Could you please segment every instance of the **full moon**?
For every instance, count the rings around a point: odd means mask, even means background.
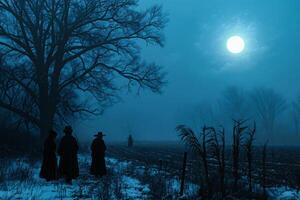
[[[236,54],[240,53],[244,50],[245,46],[245,42],[244,42],[243,38],[242,38],[239,36],[234,36],[230,37],[227,41],[227,47],[228,51],[234,54]]]

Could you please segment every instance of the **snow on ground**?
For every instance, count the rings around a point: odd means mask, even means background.
[[[171,191],[169,191],[169,193],[173,194],[181,192],[180,191],[180,187],[181,183],[179,179],[180,178],[173,178],[169,180],[167,180],[167,185],[171,186],[169,187]],[[196,194],[199,190],[199,186],[195,184],[191,183],[186,183],[184,187],[185,196],[192,196]]]
[[[50,200],[54,199],[63,200],[77,200],[81,199],[88,200],[104,199],[109,200],[121,199],[128,200],[143,200],[149,199],[154,190],[157,186],[154,180],[158,177],[165,182],[166,190],[166,194],[179,194],[180,182],[179,177],[170,176],[168,177],[154,166],[147,166],[136,165],[131,161],[123,161],[113,158],[107,158],[108,176],[101,179],[97,179],[89,174],[90,160],[90,155],[79,155],[80,175],[78,179],[73,181],[73,185],[68,185],[62,180],[51,182],[47,182],[43,179],[39,179],[39,174],[40,162],[34,163],[24,159],[20,159],[6,163],[6,169],[4,163],[0,160],[0,200],[25,200],[29,199],[34,200]],[[279,200],[300,200],[300,192],[294,189],[287,187],[273,187],[267,189],[270,199]],[[187,198],[195,195],[199,189],[197,185],[187,182],[185,185],[185,195]],[[145,182],[144,178],[151,182]],[[4,178],[4,174],[9,176]]]
[[[47,182],[44,180],[39,178],[39,171],[40,163],[37,163],[32,166],[28,166],[27,164],[22,165],[24,171],[27,170],[32,174],[31,178],[27,180],[17,180],[7,181],[0,185],[0,200],[17,199],[23,200],[32,199],[44,200],[57,199],[69,200],[78,199],[113,199],[119,199],[121,194],[122,199],[147,199],[149,189],[147,185],[143,185],[140,181],[132,177],[125,175],[125,171],[130,163],[128,162],[119,162],[118,160],[111,158],[107,158],[107,165],[110,175],[100,180],[96,179],[88,173],[90,164],[89,162],[90,158],[87,156],[79,156],[80,176],[77,180],[74,180],[72,185],[68,185],[62,180],[51,182]],[[13,163],[8,171],[12,172],[17,169],[19,169],[22,162],[18,162],[17,164]]]
[[[271,187],[273,188],[268,188],[268,193],[272,199],[277,200],[299,200],[300,198],[300,192],[299,192],[294,189],[287,187]]]
[[[122,176],[122,181],[124,184],[123,196],[127,196],[129,197],[137,200],[141,199],[147,199],[147,195],[150,191],[151,190],[147,187],[149,186],[142,186],[139,180],[133,178],[128,176]]]
[[[107,158],[106,162],[108,170],[108,176],[101,179],[97,179],[89,174],[90,160],[90,155],[80,155],[79,158],[80,175],[78,179],[74,180],[72,185],[65,184],[64,180],[49,182],[39,178],[40,162],[32,163],[26,159],[13,161],[7,164],[8,168],[5,173],[10,175],[19,174],[15,177],[6,177],[6,181],[2,183],[0,181],[0,200],[4,200],[17,199],[22,200],[33,199],[44,200],[59,199],[63,200],[84,199],[89,200],[100,199],[113,200],[117,199],[132,200],[142,200],[150,198],[151,188],[142,178],[146,178],[150,182],[156,177],[162,176],[162,172],[158,170],[155,166],[146,166],[137,165],[131,161],[123,161],[113,158]],[[180,181],[177,177],[172,177],[167,179],[162,179],[167,185],[166,189],[168,194],[179,194]],[[185,187],[185,192],[187,196],[194,194],[199,189],[195,184],[187,183]],[[152,184],[152,188],[157,186]]]

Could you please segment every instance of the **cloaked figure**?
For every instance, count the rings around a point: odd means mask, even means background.
[[[106,146],[104,142],[103,137],[104,136],[102,132],[100,132],[94,137],[96,137],[93,141],[91,146],[92,156],[92,162],[90,170],[91,174],[96,176],[97,177],[101,177],[107,174],[106,166],[105,161],[105,156]]]
[[[51,130],[49,133],[49,134],[44,143],[43,155],[43,159],[41,168],[40,173],[40,177],[45,179],[48,181],[55,180],[58,178],[57,175],[57,166],[56,147],[56,143],[55,141],[57,134],[55,131]]]
[[[76,179],[79,175],[79,171],[77,154],[78,150],[78,144],[76,140],[72,135],[73,130],[71,126],[66,126],[64,130],[65,135],[63,137],[60,142],[58,149],[58,153],[60,157],[59,168],[59,173],[60,177],[64,177],[65,178],[67,183],[70,184],[72,183],[72,179]]]

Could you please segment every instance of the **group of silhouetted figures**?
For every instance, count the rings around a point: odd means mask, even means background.
[[[57,134],[55,131],[51,130],[49,134],[44,143],[43,158],[40,174],[40,178],[45,178],[47,181],[56,180],[60,178],[64,178],[68,184],[72,184],[72,179],[76,179],[79,175],[78,154],[79,147],[76,138],[72,134],[73,131],[71,126],[67,126],[63,129],[65,134],[62,138],[57,149],[55,139],[56,141]],[[103,138],[103,133],[99,132],[95,137],[93,141],[91,147],[92,155],[92,161],[90,169],[90,173],[97,177],[101,177],[106,175],[105,155],[106,147]],[[60,158],[58,167],[57,164],[57,154],[58,154]]]

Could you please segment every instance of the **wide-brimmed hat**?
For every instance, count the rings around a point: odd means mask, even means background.
[[[67,126],[65,126],[64,131],[64,133],[72,133],[73,131],[72,127],[69,125]]]
[[[95,135],[93,136],[98,137],[102,137],[107,135],[103,134],[103,132],[99,132]]]

